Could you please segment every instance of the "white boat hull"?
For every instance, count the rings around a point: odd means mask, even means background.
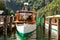
[[[17,31],[22,34],[25,34],[30,33],[35,30],[36,30],[36,24],[16,24]]]
[[[58,35],[58,27],[54,25],[52,25],[51,28],[52,32],[56,33],[54,34],[57,35]],[[45,27],[48,31],[49,27],[49,24],[45,23]]]

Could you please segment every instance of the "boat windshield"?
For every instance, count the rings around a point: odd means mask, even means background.
[[[20,12],[22,13],[17,13],[16,18],[16,22],[19,23],[27,23],[32,24],[36,22],[36,18],[35,20],[36,17],[34,13],[30,13]]]
[[[32,20],[32,14],[30,13],[20,13],[20,18],[19,16],[20,20]]]

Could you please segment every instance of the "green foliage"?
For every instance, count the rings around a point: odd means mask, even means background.
[[[0,10],[5,10],[6,8],[6,6],[4,5],[2,1],[0,1]]]
[[[55,8],[56,4],[56,0],[17,0],[18,1],[22,3],[24,3],[26,1],[30,4],[30,10],[37,11],[38,15],[38,16],[44,13],[46,13],[46,15],[50,15],[54,14],[52,13],[55,12],[56,15],[56,11],[53,10],[57,9]],[[22,8],[23,8],[23,7],[22,6]],[[59,12],[58,11],[58,13],[59,13]],[[50,14],[48,14],[48,13],[49,13]]]
[[[4,10],[5,14],[3,15],[9,15],[10,10],[9,12],[9,10],[5,5],[2,0],[0,0],[0,10]]]
[[[51,15],[60,14],[60,0],[16,0],[17,3],[19,3],[23,4],[24,2],[28,2],[30,6],[30,10],[36,11],[38,16],[44,15],[44,14],[48,16]],[[5,10],[6,8],[6,7],[0,0],[0,9],[1,9]],[[14,12],[10,13],[13,14],[13,13]],[[24,8],[23,6],[22,9]]]
[[[28,0],[28,2],[30,5],[30,10],[37,11],[37,15],[40,16],[46,14],[44,15],[50,16],[48,15],[53,15],[60,14],[60,0]],[[22,1],[23,4],[26,0],[25,1],[23,0]],[[20,1],[21,1],[22,0],[20,0]]]
[[[42,2],[44,1],[41,0],[37,0],[39,1],[35,1],[33,7],[32,11],[33,10],[37,10],[36,11],[40,9],[42,6]]]
[[[43,0],[17,0],[17,2],[19,2],[23,3],[27,1],[29,3],[30,9],[31,10],[36,11],[40,9],[41,7],[42,9]],[[23,7],[22,6],[22,8],[23,8]]]
[[[44,7],[39,10],[38,9],[38,13],[37,11],[38,15],[42,15],[43,14],[48,15],[46,16],[53,15],[60,14],[60,0],[53,0],[50,4]]]
[[[14,16],[14,11],[12,9],[10,12],[10,16]]]
[[[12,10],[10,11],[6,5],[5,7],[5,3],[4,5],[3,1],[0,1],[0,10],[4,10],[5,14],[3,15],[14,15],[14,11]]]

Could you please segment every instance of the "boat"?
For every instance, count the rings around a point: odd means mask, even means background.
[[[16,24],[17,32],[20,36],[21,37],[25,37],[32,33],[35,29],[36,31],[36,27],[35,14],[33,12],[27,11],[23,12],[25,11],[19,11],[21,12],[17,12],[16,17]]]
[[[32,11],[22,10],[18,10],[16,13],[16,18],[15,16],[16,20],[15,20],[17,32],[18,36],[24,38],[22,37],[26,37],[30,34],[36,30],[36,13]]]
[[[60,15],[55,15],[51,16],[47,16],[45,22],[45,27],[48,31],[49,27],[49,20],[51,17],[51,31],[54,32],[54,33],[57,37],[58,33],[58,20],[60,17]]]

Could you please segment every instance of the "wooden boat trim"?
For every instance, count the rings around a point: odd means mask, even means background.
[[[51,22],[51,25],[53,25],[57,26],[57,23],[55,23]],[[45,20],[45,23],[49,24],[49,22]]]

